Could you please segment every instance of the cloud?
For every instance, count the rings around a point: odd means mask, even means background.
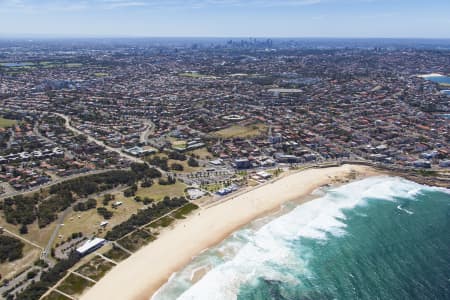
[[[109,9],[123,8],[130,7],[139,7],[148,6],[149,4],[148,2],[140,1],[132,1],[114,0],[110,0],[108,1],[104,1],[105,3],[106,4],[102,7]]]
[[[0,10],[15,10],[23,12],[37,10],[53,11],[90,10],[115,9],[139,7],[168,8],[214,8],[237,7],[276,7],[297,6],[312,5],[331,0],[89,0],[23,0],[0,0]]]

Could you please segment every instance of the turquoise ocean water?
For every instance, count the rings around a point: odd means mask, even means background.
[[[425,79],[432,81],[436,83],[443,84],[450,84],[450,77],[446,76],[434,76],[432,77],[428,77]]]
[[[257,300],[262,299],[315,299],[450,299],[450,194],[445,190],[423,186],[400,178],[383,176],[365,179],[336,188],[319,191],[317,199],[298,206],[291,204],[283,214],[259,220],[239,231],[216,247],[207,250],[194,259],[192,263],[171,278],[169,282],[154,296],[152,300],[183,299]],[[205,267],[208,271],[197,283],[192,283],[191,278],[196,271]]]

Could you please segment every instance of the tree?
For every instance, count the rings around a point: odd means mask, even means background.
[[[199,165],[198,161],[195,158],[191,157],[190,157],[188,161],[188,165],[191,167],[198,167]]]
[[[171,165],[171,169],[175,171],[183,171],[184,169],[182,165],[178,163],[172,163]]]
[[[28,229],[26,225],[25,224],[21,224],[23,225],[21,226],[19,231],[21,235],[22,234],[23,235],[28,233]]]
[[[22,258],[23,255],[22,250],[23,252],[24,243],[18,239],[17,239],[13,237],[2,235],[0,235],[0,263],[2,263],[6,261],[13,261]]]
[[[153,180],[152,180],[148,178],[147,178],[141,183],[141,187],[143,188],[147,188],[152,186],[153,184]]]

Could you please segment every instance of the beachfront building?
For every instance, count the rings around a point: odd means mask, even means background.
[[[84,256],[100,248],[105,244],[106,240],[101,238],[94,238],[90,240],[89,240],[80,247],[76,249],[76,251],[80,256]]]

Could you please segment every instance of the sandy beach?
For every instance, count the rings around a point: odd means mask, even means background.
[[[285,174],[282,178],[254,189],[246,193],[236,196],[229,200],[205,209],[199,209],[191,216],[177,223],[175,228],[163,232],[157,240],[144,247],[114,268],[93,287],[84,294],[80,299],[87,300],[110,299],[108,300],[143,299],[148,300],[169,278],[173,273],[181,269],[203,250],[219,243],[236,230],[254,220],[278,209],[280,205],[288,201],[298,199],[309,194],[315,189],[323,185],[347,180],[350,173],[355,170],[359,178],[377,175],[374,170],[364,166],[350,165],[338,167],[311,169],[291,174]]]

